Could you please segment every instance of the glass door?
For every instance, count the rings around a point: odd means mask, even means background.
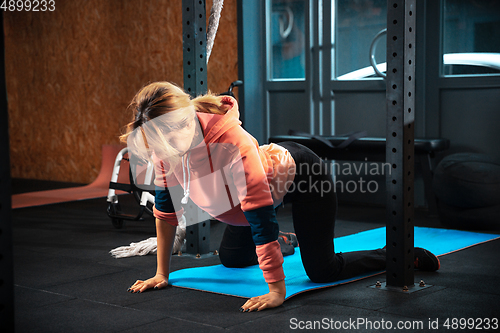
[[[310,12],[316,1],[304,0],[266,0],[265,36],[266,52],[265,84],[264,89],[266,112],[267,136],[287,134],[290,129],[310,132],[314,123],[311,116],[311,54],[310,50],[311,42],[311,17]]]
[[[338,134],[354,131],[367,131],[369,136],[378,136],[385,137],[385,81],[376,74],[370,63],[370,58],[383,72],[385,68],[386,48],[386,39],[383,31],[386,27],[387,0],[361,0],[357,1],[339,0],[325,0],[323,8],[324,24],[325,30],[330,33],[323,36],[325,45],[331,45],[331,54],[325,58],[330,60],[330,77],[325,82],[325,91],[330,94],[329,107],[332,115],[331,132]],[[324,124],[324,131],[328,132],[328,124]]]
[[[287,134],[290,129],[325,135],[362,130],[366,130],[372,136],[385,136],[385,84],[383,79],[376,75],[370,64],[370,57],[383,69],[385,61],[385,35],[381,35],[374,42],[375,36],[386,27],[386,0],[361,0],[357,1],[341,0],[266,0],[265,36],[266,40],[265,96],[266,102],[267,136]]]

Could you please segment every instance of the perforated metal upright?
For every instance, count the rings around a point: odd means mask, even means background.
[[[206,9],[205,0],[183,0],[183,55],[184,89],[194,97],[207,92],[207,77],[206,44],[207,40],[206,27]]]
[[[387,114],[387,134],[386,161],[391,164],[391,172],[387,176],[387,212],[388,216],[386,236],[387,244],[387,277],[386,285],[392,287],[412,287],[414,283],[414,140],[415,84],[415,18],[416,0],[388,0],[387,21],[387,63],[386,92]]]
[[[207,92],[207,77],[206,44],[207,40],[206,29],[206,7],[205,0],[182,0],[183,34],[183,61],[184,83],[184,90],[194,97]],[[200,211],[191,200],[186,206],[186,218],[188,225],[186,232],[186,252],[193,255],[208,253],[210,241],[210,220],[206,220],[200,223],[189,225],[191,221],[200,221]]]

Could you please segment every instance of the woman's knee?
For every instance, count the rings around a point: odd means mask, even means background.
[[[224,249],[220,249],[219,253],[219,257],[222,265],[229,268],[240,268],[247,267],[253,265],[258,264],[258,261],[256,253],[252,254],[253,253],[235,253],[235,251],[224,251]]]
[[[331,256],[325,257],[321,260],[306,260],[309,262],[305,263],[303,262],[306,273],[310,280],[315,283],[326,283],[336,281],[338,277],[342,270],[343,264],[343,260],[337,256],[339,255],[335,255]],[[322,257],[318,255],[317,258]]]
[[[330,272],[315,270],[309,270],[311,271],[306,271],[306,273],[310,280],[314,283],[325,283],[332,282],[334,281],[337,274],[333,274]]]
[[[221,262],[222,265],[229,268],[236,268],[237,263],[234,257],[235,256],[232,256],[228,253],[222,248],[220,248],[219,251],[219,258]]]
[[[250,227],[240,227],[227,225],[219,249],[219,257],[222,264],[227,267],[232,268],[239,268],[248,266],[257,263],[257,258],[255,246],[252,237]]]

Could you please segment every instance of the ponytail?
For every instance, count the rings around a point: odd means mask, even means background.
[[[192,102],[197,112],[213,114],[225,114],[225,110],[221,109],[222,103],[219,96],[215,95],[210,92],[209,91],[206,95],[202,95],[197,97],[192,100]]]

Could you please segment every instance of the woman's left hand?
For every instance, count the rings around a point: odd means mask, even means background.
[[[273,308],[279,306],[284,303],[285,296],[277,292],[272,291],[267,294],[261,296],[255,297],[250,298],[240,309],[241,312],[246,312],[259,311],[263,310],[267,308]]]
[[[250,298],[240,309],[241,312],[261,311],[267,308],[273,308],[279,306],[284,302],[286,294],[286,288],[284,280],[280,280],[280,281],[269,283],[268,284],[270,292],[264,295]]]

